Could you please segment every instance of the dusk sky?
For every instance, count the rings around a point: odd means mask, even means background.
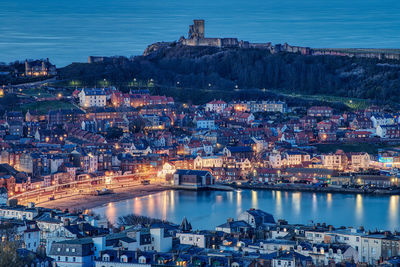
[[[102,0],[93,1],[63,0],[58,1],[46,0],[41,1],[25,0],[2,0],[0,4],[0,61],[7,62],[18,59],[50,57],[59,67],[75,61],[86,61],[88,55],[121,55],[128,56],[141,54],[148,45],[157,41],[177,40],[182,35],[187,35],[187,27],[195,17],[206,19],[206,36],[234,37],[255,42],[287,43],[315,47],[375,47],[396,48],[400,47],[400,35],[398,30],[400,26],[400,3],[396,0],[356,0],[352,1],[338,0],[322,1],[318,0],[296,1],[292,0],[274,1],[238,1],[207,1],[171,0],[167,1],[121,0],[112,1]]]

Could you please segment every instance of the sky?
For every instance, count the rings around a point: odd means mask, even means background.
[[[187,36],[188,26],[194,18],[206,19],[206,35],[212,37],[236,37],[240,40],[256,42],[290,43],[289,44],[314,47],[359,47],[400,48],[400,0],[305,0],[301,1],[289,0],[232,0],[228,1],[214,0],[96,0],[0,0],[0,62],[29,59],[48,58],[59,66],[64,66],[72,62],[86,62],[89,55],[102,55],[107,56],[118,55],[129,56],[141,54],[148,45],[155,42],[176,40],[183,35]]]

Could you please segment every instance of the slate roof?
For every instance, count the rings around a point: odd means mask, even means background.
[[[176,170],[175,174],[184,175],[189,175],[204,176],[208,174],[209,172],[210,171],[195,170],[191,170],[179,169],[177,170]]]

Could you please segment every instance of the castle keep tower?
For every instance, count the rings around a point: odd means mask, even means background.
[[[190,25],[189,28],[188,38],[191,39],[203,39],[204,37],[205,28],[204,24],[205,24],[204,20],[194,20],[193,23],[194,21],[193,25]]]

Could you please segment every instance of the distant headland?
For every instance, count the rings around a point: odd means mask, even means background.
[[[271,42],[261,43],[252,43],[248,41],[239,40],[233,37],[223,38],[219,37],[215,38],[206,37],[205,32],[205,21],[201,19],[196,19],[189,27],[188,38],[181,36],[177,42],[159,42],[148,46],[144,52],[145,56],[163,47],[169,46],[177,43],[184,46],[220,47],[221,48],[253,48],[264,49],[273,54],[282,52],[293,53],[299,53],[305,55],[326,55],[339,56],[358,57],[384,59],[400,60],[400,49],[385,49],[363,48],[315,48],[289,45],[288,43],[280,44],[272,44]],[[89,62],[97,61],[92,57],[90,57]]]

